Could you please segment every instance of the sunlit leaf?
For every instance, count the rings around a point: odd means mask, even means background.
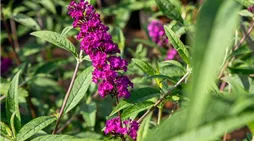
[[[64,113],[66,113],[68,112],[77,105],[80,101],[85,95],[87,90],[90,85],[90,84],[92,81],[92,74],[91,72],[93,68],[91,67],[89,67],[86,69],[80,74],[78,76],[75,80],[74,84],[69,97],[65,108],[64,111]]]
[[[42,129],[43,129],[56,120],[56,117],[50,116],[41,116],[43,117],[39,117],[30,121],[21,128],[17,135],[17,140],[19,141],[23,141],[27,139],[38,132]]]
[[[61,34],[55,32],[49,31],[35,31],[37,32],[32,32],[31,35],[32,35],[47,41],[53,44],[70,52],[76,57],[77,57],[77,54],[75,46],[65,37],[62,37]]]
[[[156,2],[158,5],[160,9],[163,13],[164,14],[168,17],[172,19],[174,19],[180,21],[182,24],[183,22],[183,18],[182,20],[181,14],[178,8],[174,5],[173,4],[170,0],[156,0]]]

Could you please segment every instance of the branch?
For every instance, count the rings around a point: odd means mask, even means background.
[[[170,89],[169,90],[169,91],[160,98],[150,109],[146,111],[146,113],[136,122],[141,123],[146,116],[153,111],[154,111],[155,108],[169,95],[172,91],[173,90],[179,86],[185,79],[186,77],[187,79],[187,77],[190,73],[191,72],[187,72],[174,86]]]

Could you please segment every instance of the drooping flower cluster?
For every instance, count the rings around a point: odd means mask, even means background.
[[[80,48],[85,51],[85,53],[89,55],[91,60],[94,67],[93,76],[93,82],[99,85],[98,91],[100,96],[104,97],[110,94],[116,94],[120,97],[129,98],[130,94],[127,87],[133,87],[133,83],[129,80],[127,76],[119,75],[119,71],[127,71],[127,65],[128,65],[127,61],[115,55],[118,53],[120,53],[120,51],[115,43],[113,43],[111,35],[106,32],[110,29],[105,25],[104,25],[100,19],[100,15],[95,11],[94,7],[87,2],[84,2],[84,0],[80,0],[80,2],[76,2],[72,1],[68,7],[69,12],[67,13],[74,19],[73,26],[75,28],[80,28],[80,31],[76,39],[81,40],[81,44]]]
[[[165,33],[164,26],[163,28],[163,23],[157,20],[153,20],[148,26],[149,36],[153,39],[151,40],[160,46],[165,47],[167,46],[169,42]],[[170,60],[174,59],[177,54],[177,51],[173,48],[170,47],[167,52],[167,56],[166,56],[165,60]]]
[[[173,60],[178,53],[177,53],[176,49],[172,48],[170,49],[168,49],[167,53],[166,60]]]
[[[254,6],[250,6],[248,7],[248,11],[249,11],[253,13],[254,11]]]
[[[12,64],[12,60],[9,58],[7,58],[1,57],[1,73],[3,73],[7,72],[11,65]]]
[[[139,130],[139,125],[135,120],[131,121],[132,120],[127,120],[123,121],[123,123],[121,126],[121,122],[120,117],[117,117],[106,121],[106,127],[104,131],[105,134],[109,134],[110,133],[116,135],[128,135],[134,140],[136,140],[137,134],[138,128]]]
[[[157,20],[153,20],[148,26],[149,37],[150,36],[152,40],[152,41],[159,45],[160,46],[166,46],[168,44],[168,40],[165,34],[164,27],[163,28],[163,23]]]

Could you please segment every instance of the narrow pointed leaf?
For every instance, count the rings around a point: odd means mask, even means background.
[[[144,140],[148,134],[149,132],[149,126],[152,115],[152,113],[148,114],[148,116],[141,122],[137,135],[137,141],[144,141]]]
[[[156,72],[150,64],[144,61],[137,59],[132,59],[133,62],[144,72],[149,75],[154,75]]]
[[[22,14],[17,14],[13,16],[13,19],[17,22],[25,26],[26,27],[31,28],[35,30],[40,30],[40,27],[36,21],[32,18],[26,15]]]
[[[43,116],[32,120],[23,126],[19,132],[18,132],[17,136],[17,140],[19,141],[23,141],[27,139],[38,132],[43,129],[56,120],[56,117],[50,116]]]
[[[73,29],[73,26],[69,26],[65,27],[62,31],[61,36],[64,37],[65,37],[68,32],[72,29]]]
[[[21,119],[19,109],[18,97],[19,93],[18,95],[18,90],[19,78],[21,71],[19,71],[13,78],[11,82],[11,84],[9,88],[8,92],[6,96],[6,111],[7,119],[10,120],[12,115],[14,114],[12,113],[15,113],[14,122],[15,127],[16,131],[20,131],[19,130],[21,127]]]
[[[71,141],[69,140],[73,139],[75,138],[73,136],[65,135],[42,135],[44,136],[40,136],[33,139],[30,141]]]
[[[119,103],[113,110],[110,114],[110,116],[112,116],[117,113],[117,112],[133,105],[136,103],[144,102],[145,101],[154,97],[158,97],[160,95],[160,91],[157,89],[149,87],[145,87],[143,88],[136,89],[132,91],[131,92],[131,97],[129,99],[125,100],[121,100]]]
[[[12,132],[10,128],[9,129],[8,125],[2,122],[0,122],[0,130],[1,128],[0,132],[1,136],[7,137],[11,137],[12,136]]]
[[[160,9],[163,13],[164,14],[168,17],[175,20],[180,21],[182,24],[183,22],[183,20],[181,16],[180,10],[174,5],[173,4],[170,0],[156,0],[156,2]]]
[[[177,51],[181,57],[184,61],[185,63],[190,64],[190,62],[189,53],[187,49],[182,42],[170,28],[171,27],[165,26],[164,27],[165,31],[168,38],[170,42]]]
[[[91,72],[93,68],[91,67],[90,67],[86,69],[80,74],[79,74],[75,81],[69,97],[65,108],[64,111],[64,113],[66,113],[76,106],[85,95],[87,90],[90,85],[92,81],[92,74]]]
[[[35,31],[37,32],[32,32],[31,35],[32,35],[47,41],[53,44],[70,52],[76,57],[77,57],[77,54],[75,46],[65,37],[62,37],[61,34],[55,32],[49,31]]]
[[[124,113],[121,114],[121,118],[123,119],[126,119],[130,117],[135,114],[139,114],[138,113],[143,111],[152,107],[154,103],[152,102],[141,102],[143,103],[138,103],[132,106],[131,106],[122,112]]]
[[[56,9],[54,4],[52,0],[41,0],[43,1],[39,1],[42,5],[54,14],[56,14]]]

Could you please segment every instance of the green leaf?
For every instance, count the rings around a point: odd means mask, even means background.
[[[38,2],[40,3],[46,8],[54,14],[56,14],[56,9],[53,2],[51,1],[53,0],[42,0]]]
[[[16,112],[14,112],[11,117],[10,120],[11,130],[13,134],[13,136],[15,139],[16,135],[15,122]]]
[[[188,51],[182,42],[175,34],[168,26],[164,26],[165,31],[168,38],[170,42],[177,51],[181,57],[184,61],[185,62],[188,64],[190,64],[190,60],[189,62],[190,59]]]
[[[122,54],[124,52],[125,42],[125,38],[123,33],[121,29],[122,28],[117,27],[113,27],[112,31],[110,32],[113,37],[112,38],[115,43],[117,43],[119,48]]]
[[[121,100],[119,103],[113,110],[110,114],[109,116],[113,116],[115,114],[119,111],[126,108],[131,106],[136,103],[143,102],[154,97],[156,97],[160,95],[160,91],[157,89],[149,87],[144,87],[146,88],[142,88],[136,89],[132,91],[131,92],[131,97],[129,99],[125,100]]]
[[[141,122],[137,135],[137,141],[144,141],[145,138],[148,134],[149,130],[149,126],[152,115],[152,113],[148,114],[148,116]]]
[[[84,70],[81,74],[79,74],[75,81],[69,97],[64,110],[64,113],[66,113],[68,112],[76,106],[85,95],[87,90],[90,85],[92,81],[92,75],[91,70],[92,72],[93,67],[88,67],[88,68]]]
[[[147,136],[146,140],[151,141],[155,140],[158,141],[164,141],[171,138],[179,136],[189,131],[186,128],[186,120],[190,117],[186,114],[188,114],[188,110],[184,110],[179,110],[174,113],[170,118],[168,118],[164,121],[154,130]],[[230,101],[227,99],[218,96],[214,96],[209,103],[204,115],[200,121],[202,124],[200,125],[205,125],[205,124],[210,122],[211,123],[218,120],[218,119],[222,119],[230,115],[230,109],[233,105],[232,100],[232,96],[230,97]],[[209,133],[212,134],[212,132]]]
[[[227,101],[222,100],[217,97],[213,97],[213,101],[210,101],[210,107],[206,110],[206,114],[201,121],[203,124],[196,128],[188,131],[185,130],[186,128],[184,120],[188,118],[187,111],[181,111],[176,113],[171,117],[167,119],[157,128],[153,132],[149,134],[145,141],[151,141],[155,140],[157,141],[176,140],[183,141],[188,140],[207,141],[214,140],[217,138],[222,136],[225,132],[225,131],[230,132],[235,129],[237,129],[243,126],[253,120],[253,112],[240,113],[233,115],[229,115],[228,112],[232,105]]]
[[[49,31],[35,31],[37,32],[32,32],[31,35],[32,35],[47,41],[53,44],[70,52],[76,57],[78,56],[76,50],[75,46],[65,37],[62,37],[61,34],[55,32]]]
[[[0,83],[1,85],[0,94],[7,95],[9,88],[11,84],[11,83],[7,81],[2,81],[5,79],[1,78],[1,82]],[[18,87],[18,93],[19,95],[18,96],[19,100],[24,97],[27,97],[28,95],[28,91],[21,87]]]
[[[133,62],[145,73],[149,75],[153,75],[157,73],[156,72],[150,64],[144,61],[137,59],[132,59]]]
[[[138,114],[138,113],[143,111],[152,107],[154,103],[152,102],[141,102],[143,103],[138,103],[133,105],[126,109],[125,109],[121,115],[122,120],[123,119],[126,119],[132,116],[133,115]]]
[[[197,127],[201,123],[199,123],[202,118],[203,113],[206,109],[207,103],[209,100],[209,92],[211,87],[214,83],[222,63],[227,48],[230,44],[233,38],[233,34],[239,23],[239,17],[238,12],[241,6],[233,1],[227,1],[215,0],[211,1],[207,0],[204,4],[199,14],[196,26],[196,35],[194,40],[193,53],[193,74],[189,92],[191,101],[189,106],[191,110],[189,111],[187,128],[189,129]],[[195,115],[194,113],[190,111],[195,111]]]
[[[44,136],[40,136],[31,140],[32,141],[70,141],[75,138],[73,136],[65,135],[42,135]]]
[[[252,5],[251,0],[234,0],[236,1],[244,6],[248,8],[248,7]]]
[[[23,25],[29,28],[31,28],[35,30],[40,30],[40,27],[36,21],[30,17],[27,16],[23,14],[17,14],[13,16],[13,17],[16,22],[18,22]]]
[[[65,37],[68,32],[72,29],[73,29],[73,26],[69,26],[65,27],[62,31],[61,36],[64,37]]]
[[[1,133],[0,131],[1,136],[8,137],[6,138],[11,138],[12,136],[12,132],[10,128],[9,129],[8,125],[2,122],[0,122],[0,127],[1,131],[0,129]]]
[[[238,13],[242,16],[247,17],[253,17],[253,13],[249,12],[251,11],[246,10],[242,10]]]
[[[230,85],[232,89],[232,93],[237,95],[241,95],[248,94],[248,93],[244,88],[244,84],[242,84],[241,80],[242,79],[238,77],[240,76],[226,76],[228,77],[224,77],[223,80],[224,80]]]
[[[252,122],[248,123],[248,127],[250,130],[253,136],[254,132],[254,119]]]
[[[136,103],[145,101],[154,97],[156,97],[160,95],[160,91],[157,89],[149,87],[145,87],[143,88],[135,89],[132,91],[131,92],[131,96],[128,100],[127,98],[127,102],[132,103]]]
[[[185,69],[181,63],[177,61],[173,60],[166,60],[168,61],[164,61],[159,64],[160,67],[169,66],[175,66],[180,68],[185,71]]]
[[[181,16],[180,10],[174,5],[172,3],[170,0],[156,0],[156,2],[160,9],[163,13],[164,14],[169,18],[172,19],[174,19],[181,22],[182,24],[183,22],[183,20]]]
[[[68,59],[63,59],[65,60],[61,59],[56,59],[58,60],[51,60],[47,62],[46,61],[35,70],[35,74],[39,74],[41,73],[48,74],[58,69],[62,66],[65,65],[70,62]]]
[[[134,104],[130,103],[126,102],[128,101],[123,100],[122,99],[119,103],[113,110],[110,114],[109,116],[113,116],[115,114],[119,111],[132,105]]]
[[[104,141],[102,140],[90,138],[82,138],[84,139],[80,138],[76,138],[68,140],[71,141]]]
[[[160,79],[162,81],[166,79],[172,81],[170,82],[176,83],[176,82],[173,78],[166,75],[153,75],[147,78],[150,79]]]
[[[214,139],[221,137],[224,133],[225,135],[225,131],[230,132],[234,130],[235,129],[240,128],[244,126],[249,122],[254,120],[254,113],[247,113],[236,116],[230,117],[223,119],[218,120],[212,123],[207,124],[200,127],[195,130],[179,135],[179,136],[168,139],[168,141],[181,141],[190,140],[201,141],[205,141],[216,140]]]
[[[21,119],[19,110],[18,95],[19,95],[18,92],[19,78],[21,71],[19,71],[13,78],[11,82],[11,84],[9,88],[8,92],[6,96],[6,111],[7,119],[10,120],[12,115],[14,114],[12,113],[15,113],[14,122],[16,123],[14,123],[16,131],[20,131],[19,130],[21,126]]]
[[[18,132],[17,136],[17,140],[19,141],[23,141],[27,139],[38,132],[42,129],[43,129],[56,120],[56,117],[50,116],[41,116],[43,117],[39,117],[30,121],[22,127],[20,131]]]
[[[0,135],[0,141],[10,141],[14,139],[6,137]]]
[[[96,114],[97,106],[95,102],[93,102],[91,103],[82,105],[81,108],[81,113],[83,117],[85,120],[87,126],[90,127],[94,127],[96,122]]]

